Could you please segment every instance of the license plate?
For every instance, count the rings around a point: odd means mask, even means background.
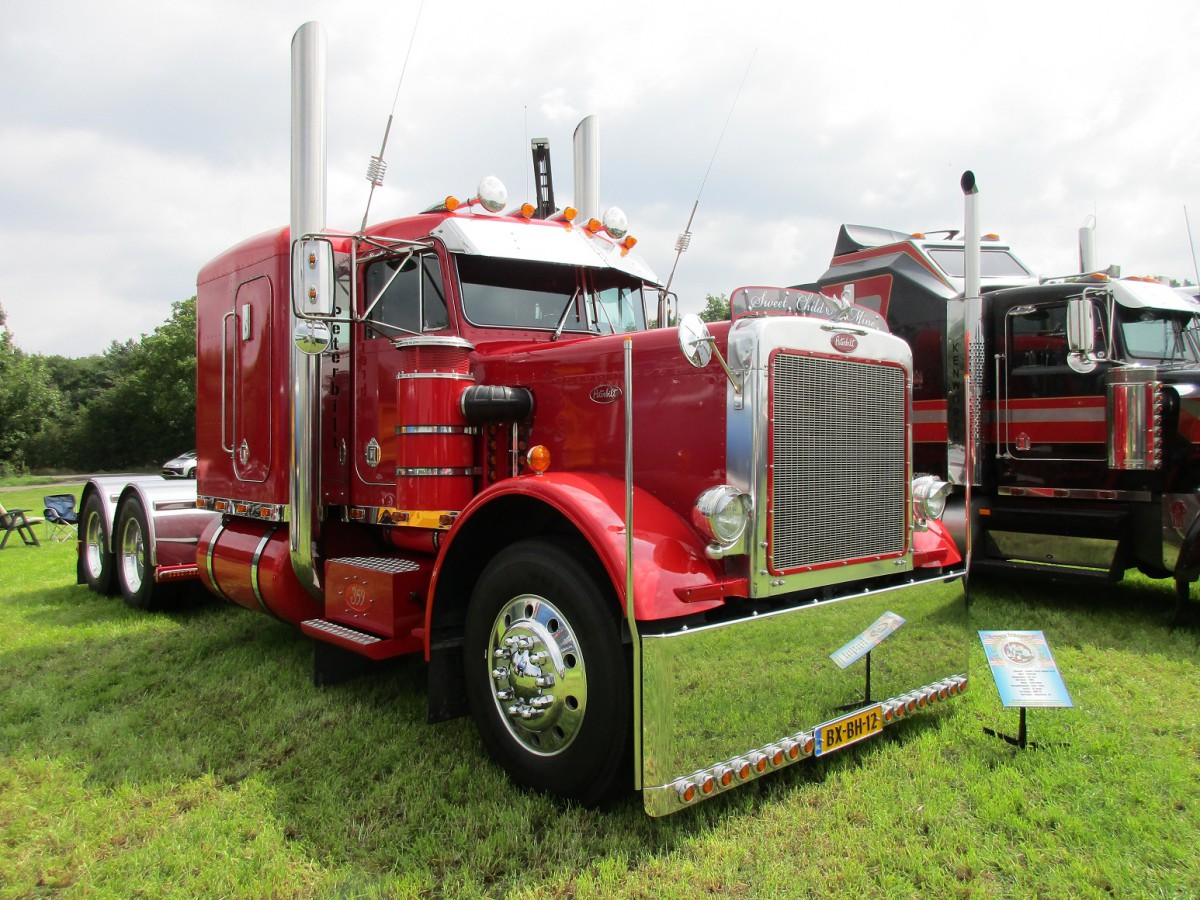
[[[881,706],[876,705],[819,725],[815,735],[814,757],[832,752],[879,733],[883,726]]]

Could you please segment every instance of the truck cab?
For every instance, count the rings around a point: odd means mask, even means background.
[[[974,510],[972,561],[977,568],[1025,571],[1066,579],[1117,579],[1129,567],[1185,584],[1197,578],[1197,490],[1200,480],[1193,399],[1200,385],[1200,303],[1154,280],[1113,277],[1101,271],[1043,281],[1006,245],[990,234],[979,241],[979,313],[969,313],[964,261],[970,249],[958,231],[913,234],[847,224],[841,228],[830,267],[807,290],[848,297],[883,314],[893,330],[914,347],[914,455],[916,468],[958,481],[960,505],[971,481]],[[975,464],[969,472],[952,457],[957,442],[968,444]],[[978,416],[971,425],[972,391]]]

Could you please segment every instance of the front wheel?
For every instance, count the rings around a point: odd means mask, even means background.
[[[631,782],[630,728],[631,708],[629,669],[621,644],[615,601],[585,566],[571,543],[549,539],[529,539],[508,546],[484,569],[468,607],[464,654],[467,695],[480,736],[488,752],[518,783],[586,803],[596,803]]]
[[[141,503],[133,496],[123,502],[118,511],[116,535],[116,573],[122,596],[130,607],[146,610],[154,607],[154,583],[147,522]]]

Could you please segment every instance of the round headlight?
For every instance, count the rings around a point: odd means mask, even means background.
[[[697,498],[693,512],[693,523],[708,539],[727,546],[737,541],[746,529],[751,509],[750,496],[728,485],[722,485],[706,490]]]
[[[503,210],[507,202],[507,190],[501,181],[494,176],[487,176],[480,183],[478,189],[478,197],[481,204],[489,211],[494,213]]]
[[[944,513],[947,500],[952,488],[950,484],[939,479],[933,475],[920,475],[912,480],[912,493],[913,501],[917,514],[924,519],[940,519]]]
[[[628,229],[628,220],[626,215],[619,207],[611,207],[603,214],[603,225],[605,229],[614,239],[619,240],[626,236]]]

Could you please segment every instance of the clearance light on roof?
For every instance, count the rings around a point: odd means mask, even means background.
[[[999,235],[995,233],[990,233],[982,235],[981,240],[995,242],[1000,240]]]
[[[532,219],[534,214],[536,211],[536,207],[527,201],[520,206],[520,215],[527,219]]]
[[[601,221],[595,218],[591,218],[586,225],[587,230],[593,233],[598,233],[603,227]]]
[[[924,239],[926,235],[922,232],[915,232],[910,236],[917,240]]]

